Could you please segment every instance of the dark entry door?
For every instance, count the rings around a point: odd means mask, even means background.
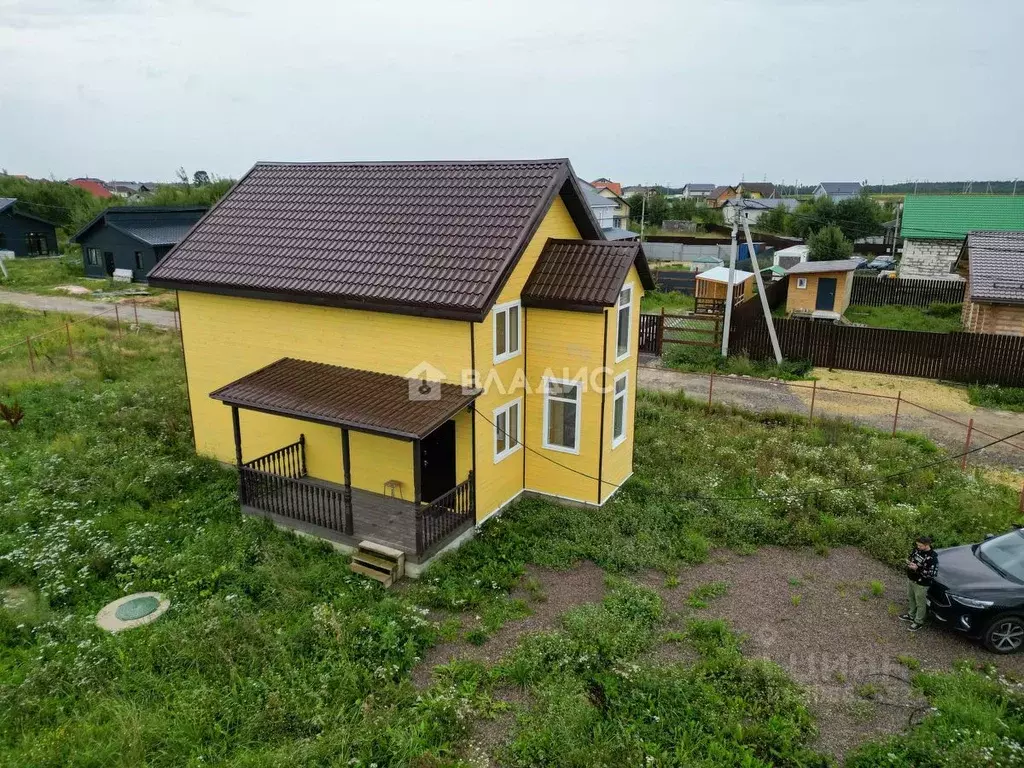
[[[105,251],[103,255],[104,259],[104,266],[107,276],[113,276],[115,269],[115,261],[113,252]]]
[[[455,420],[450,420],[421,441],[421,499],[425,502],[433,501],[456,486],[456,455]]]
[[[837,286],[837,278],[819,278],[817,283],[816,308],[818,310],[832,311],[834,309]]]

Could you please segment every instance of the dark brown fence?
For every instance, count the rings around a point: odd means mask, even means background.
[[[913,376],[961,382],[1024,386],[1024,337],[987,334],[953,333],[948,334],[865,327],[854,327],[792,319],[774,319],[775,326],[783,356],[793,360],[809,360],[816,366],[906,376]],[[773,354],[764,319],[757,315],[733,322],[729,349],[735,353],[743,352],[753,359],[770,359]]]
[[[305,478],[292,478],[243,466],[240,470],[240,492],[242,505],[251,507],[280,516],[343,533],[353,533],[345,530],[345,507],[343,491]]]
[[[445,540],[460,528],[468,528],[475,520],[475,498],[473,473],[471,471],[467,479],[429,504],[416,510],[416,542],[417,554],[421,556]]]
[[[668,292],[678,292],[693,296],[695,289],[697,272],[677,270],[656,270],[653,276],[658,290]]]
[[[953,280],[936,280],[892,279],[855,275],[851,295],[851,304],[875,306],[894,305],[924,307],[936,302],[949,303],[963,303],[967,281]]]
[[[272,473],[280,476],[297,479],[306,475],[305,446],[305,439],[303,434],[297,442],[276,450],[245,463],[245,467],[263,472]]]
[[[639,329],[639,344],[640,352],[655,354],[661,354],[661,314],[646,314],[642,313],[640,316]]]

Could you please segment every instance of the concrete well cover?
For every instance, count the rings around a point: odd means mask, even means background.
[[[106,605],[97,615],[96,622],[99,627],[111,632],[117,632],[150,623],[158,618],[169,608],[170,602],[159,593],[153,592],[131,594]]]

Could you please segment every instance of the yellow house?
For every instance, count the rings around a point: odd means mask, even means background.
[[[788,270],[787,314],[807,315],[816,319],[839,319],[849,306],[853,284],[854,272],[859,262],[853,259],[825,261],[809,261],[796,264]]]
[[[640,299],[654,285],[640,243],[604,241],[567,159],[502,162],[257,164],[150,273],[151,285],[177,290],[196,451],[238,466],[242,510],[349,547],[369,543],[405,553],[408,573],[526,492],[587,505],[602,505],[631,474]]]

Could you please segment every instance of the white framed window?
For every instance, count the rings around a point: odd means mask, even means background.
[[[616,363],[630,356],[631,325],[631,311],[633,292],[633,284],[628,284],[621,289],[617,305],[616,355]]]
[[[100,262],[100,253],[99,249],[93,248],[87,248],[86,251],[87,261],[90,266],[99,266]]]
[[[545,377],[543,381],[544,391],[543,435],[543,448],[570,453],[578,454],[580,446],[581,402],[583,382],[579,381],[552,379]]]
[[[807,285],[807,278],[799,277],[797,279],[797,289],[806,289]]]
[[[627,428],[626,422],[627,418],[628,372],[625,372],[615,378],[614,383],[612,430],[612,445],[613,449],[626,440]]]
[[[517,356],[520,352],[521,326],[521,307],[519,301],[494,306],[493,315],[494,363],[499,363]]]
[[[494,463],[498,463],[521,448],[520,436],[521,432],[521,399],[517,399],[498,408],[493,411],[494,437]]]

